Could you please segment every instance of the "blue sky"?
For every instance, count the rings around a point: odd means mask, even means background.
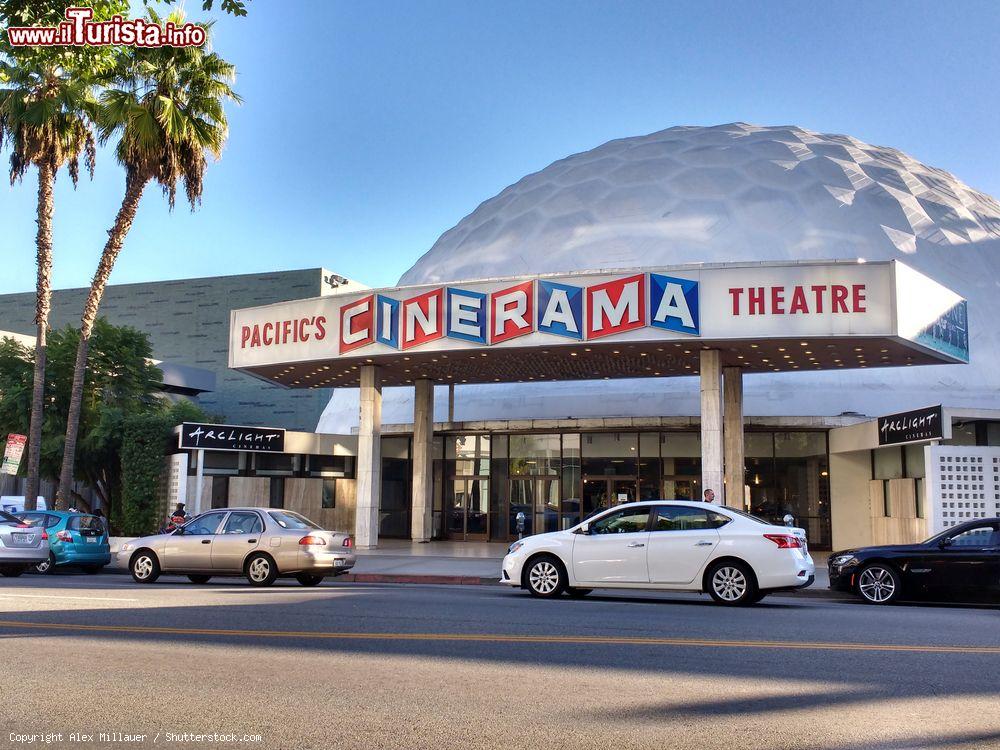
[[[485,200],[522,176],[565,156],[618,137],[641,134],[680,124],[716,124],[740,120],[762,124],[795,124],[899,148],[989,193],[1000,196],[1000,109],[995,102],[1000,70],[1000,13],[993,2],[822,3],[600,2],[343,2],[331,0],[253,0],[248,18],[219,17],[214,47],[239,67],[238,89],[246,104],[230,111],[231,136],[222,160],[209,166],[203,206],[193,214],[181,202],[171,215],[157,188],[149,188],[112,280],[117,283],[323,266],[373,285],[391,285],[440,235]],[[87,285],[120,199],[124,178],[111,153],[101,153],[95,181],[82,180],[75,193],[64,174],[56,187],[55,280],[57,288]],[[34,289],[35,172],[12,189],[0,182],[0,293]],[[193,18],[204,18],[197,0],[187,0]]]

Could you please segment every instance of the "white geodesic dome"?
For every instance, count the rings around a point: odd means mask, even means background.
[[[870,145],[849,136],[818,133],[791,126],[765,127],[738,123],[711,127],[676,127],[648,135],[611,141],[592,150],[567,157],[525,177],[482,204],[441,237],[399,280],[404,285],[553,272],[682,264],[821,259],[899,259],[969,298],[972,364],[877,370],[749,375],[744,383],[747,415],[834,415],[847,411],[877,414],[934,403],[1000,408],[1000,335],[996,322],[1000,316],[1000,203],[943,170],[926,165],[895,149]],[[673,379],[463,386],[456,397],[456,419],[697,415],[697,387],[687,378]],[[357,391],[337,391],[319,425],[322,431],[338,432],[357,423]],[[386,389],[384,422],[408,422],[413,420],[409,389]]]

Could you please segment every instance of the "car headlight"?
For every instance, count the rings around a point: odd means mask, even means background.
[[[508,550],[508,554],[512,554],[519,550],[519,549],[523,547],[523,541],[516,541],[509,546]]]
[[[832,565],[838,567],[842,567],[856,561],[856,558],[851,554],[845,554],[834,557],[831,561]]]

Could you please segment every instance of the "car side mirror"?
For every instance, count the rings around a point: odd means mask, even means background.
[[[585,535],[590,534],[590,523],[585,523],[578,528],[578,533]]]
[[[940,541],[939,546],[941,549],[949,547],[953,545],[953,540],[950,538],[945,538]]]

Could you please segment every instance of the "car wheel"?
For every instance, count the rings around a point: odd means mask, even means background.
[[[266,587],[272,585],[277,578],[278,574],[277,567],[273,559],[261,553],[250,558],[247,562],[245,568],[245,573],[248,580],[251,585],[261,587]]]
[[[212,576],[206,575],[189,575],[188,577],[191,582],[197,584],[204,584],[208,583]]]
[[[34,568],[39,574],[51,574],[55,572],[56,563],[53,555],[50,553],[47,559],[36,564]]]
[[[581,598],[586,596],[591,593],[592,593],[593,589],[579,588],[574,587],[572,588],[567,588],[567,594],[572,598]]]
[[[319,585],[323,580],[325,576],[303,573],[295,575],[297,581],[303,586],[310,587]]]
[[[524,574],[524,584],[532,596],[543,598],[551,598],[559,596],[566,588],[566,575],[560,562],[555,557],[547,555],[535,559],[530,563]]]
[[[18,577],[24,573],[26,569],[20,568],[4,568],[0,570],[0,575],[7,577]]]
[[[894,602],[899,598],[901,591],[901,581],[899,576],[890,566],[876,563],[866,567],[858,574],[856,586],[857,592],[865,603],[878,604],[886,604]]]
[[[143,550],[133,555],[130,565],[130,570],[134,581],[138,583],[152,583],[156,581],[160,574],[160,566],[155,554],[147,550]]]
[[[712,598],[718,603],[734,606],[743,606],[754,603],[758,591],[754,575],[749,567],[744,563],[733,561],[722,561],[712,566],[707,576],[708,584],[707,588]]]

